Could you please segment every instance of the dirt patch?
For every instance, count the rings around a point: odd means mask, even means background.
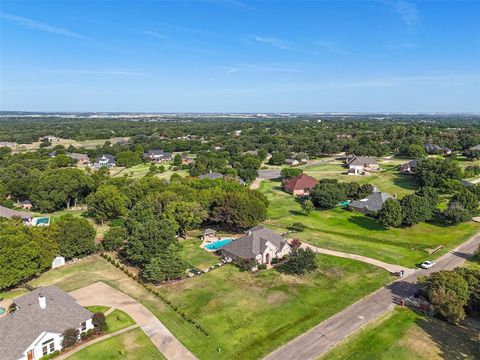
[[[422,359],[437,360],[441,360],[444,358],[440,354],[441,352],[438,347],[436,343],[432,340],[430,336],[420,329],[415,326],[409,329],[403,338],[399,343],[399,345],[408,349],[418,357],[415,358]]]
[[[288,297],[284,292],[278,291],[276,291],[269,294],[266,299],[267,304],[272,304],[277,305],[283,302],[288,299]]]

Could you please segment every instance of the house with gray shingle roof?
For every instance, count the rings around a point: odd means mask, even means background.
[[[64,331],[70,328],[78,329],[82,333],[94,328],[92,321],[92,313],[77,303],[74,298],[56,286],[48,286],[39,288],[14,300],[14,311],[0,319],[0,360],[35,360],[40,358],[62,348],[62,335]]]
[[[170,161],[174,158],[172,158],[172,154],[168,152],[164,152],[163,150],[149,150],[149,151],[143,154],[144,161],[145,160],[155,162],[161,162]]]
[[[388,199],[393,197],[387,193],[383,192],[376,191],[366,198],[359,200],[355,200],[349,203],[349,207],[351,210],[361,212],[365,214],[370,214],[373,212],[377,212],[382,210],[384,202]]]
[[[408,162],[400,165],[399,168],[399,170],[403,173],[411,174],[412,173],[417,169],[418,164],[420,160],[412,160]]]
[[[105,154],[101,156],[100,156],[95,159],[95,163],[92,165],[97,168],[106,167],[110,168],[111,167],[115,167],[116,164],[114,156],[110,154]]]
[[[366,172],[371,172],[380,170],[379,166],[377,162],[373,157],[353,155],[347,159],[346,165],[348,169],[348,175],[360,175]]]
[[[233,260],[238,259],[246,261],[254,260],[256,264],[270,265],[273,258],[282,258],[291,252],[291,247],[282,236],[263,226],[257,226],[248,230],[245,236],[241,237],[222,247],[219,251],[225,258]]]

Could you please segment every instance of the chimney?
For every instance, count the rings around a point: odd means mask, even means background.
[[[46,297],[42,294],[40,293],[38,297],[38,299],[39,305],[42,310],[46,309],[47,306],[46,301]]]

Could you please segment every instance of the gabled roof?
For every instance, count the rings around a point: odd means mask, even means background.
[[[67,156],[78,161],[82,160],[89,161],[89,159],[88,155],[80,153],[73,153],[67,152],[66,155]]]
[[[314,186],[318,184],[318,180],[306,174],[302,174],[285,181],[285,188],[292,191],[297,190],[301,190],[310,189],[314,187]]]
[[[285,239],[282,236],[263,226],[257,226],[247,231],[246,235],[222,247],[223,250],[237,257],[240,257],[246,259],[251,259],[264,252],[267,247],[267,242],[269,242],[279,250],[281,250],[287,243]]]
[[[220,173],[212,172],[207,174],[201,175],[199,177],[200,179],[204,179],[206,178],[212,180],[219,179],[223,179],[224,175]]]
[[[480,144],[475,146],[474,146],[469,149],[471,150],[480,150]]]
[[[17,217],[23,219],[21,220],[30,219],[34,217],[33,213],[23,211],[19,211],[10,209],[3,206],[0,206],[0,217],[8,218],[12,218]]]
[[[365,209],[369,211],[380,211],[383,207],[383,205],[387,199],[392,198],[388,193],[382,192],[375,192],[371,194],[371,195],[364,199],[352,201],[349,205],[350,207],[358,209]]]
[[[23,353],[41,333],[46,331],[56,333],[62,333],[69,328],[79,328],[81,323],[88,320],[92,317],[92,313],[77,303],[74,298],[62,290],[55,286],[48,286],[39,288],[25,295],[18,298],[14,301],[18,308],[17,310],[0,319],[0,359],[5,360],[16,360],[21,357]],[[38,298],[41,293],[46,299],[46,309],[41,309],[39,303]]]
[[[353,155],[348,159],[347,164],[350,165],[359,166],[376,165],[378,164],[376,160],[372,157],[364,156],[359,156]]]
[[[115,157],[113,155],[109,154],[105,154],[101,156],[100,156],[95,159],[95,162],[98,163],[101,161],[108,160],[108,163],[111,164],[115,164]]]

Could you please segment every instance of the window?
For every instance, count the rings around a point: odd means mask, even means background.
[[[55,351],[55,348],[54,339],[50,339],[42,343],[42,352],[44,356],[50,353]]]
[[[87,330],[86,323],[87,322],[82,322],[81,325],[81,332],[83,332]]]

